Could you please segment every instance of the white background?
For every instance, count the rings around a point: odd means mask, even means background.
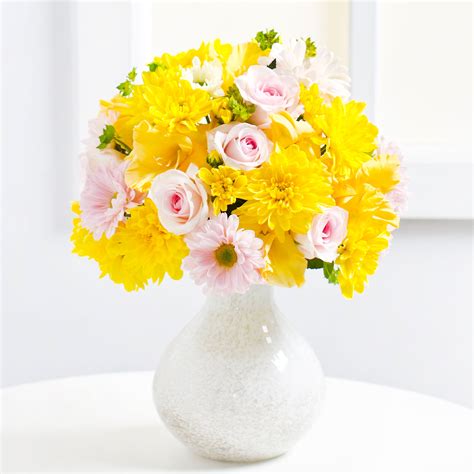
[[[391,246],[365,293],[348,302],[315,271],[302,289],[276,290],[280,306],[312,343],[328,375],[363,380],[415,390],[470,406],[472,402],[472,258],[471,69],[471,5],[467,3],[375,3],[321,2],[180,4],[139,2],[76,3],[72,2],[30,3],[4,2],[2,12],[2,297],[2,386],[69,375],[154,368],[165,346],[196,311],[204,297],[187,279],[129,294],[106,279],[99,280],[96,264],[70,254],[70,201],[78,197],[78,143],[87,130],[87,119],[97,113],[98,99],[111,96],[131,66],[150,62],[154,53],[186,49],[217,35],[228,41],[246,40],[260,30],[271,26],[288,36],[310,35],[335,51],[353,70],[355,97],[369,101],[369,111],[384,133],[404,145],[411,178],[411,203]]]

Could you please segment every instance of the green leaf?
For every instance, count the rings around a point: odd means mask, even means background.
[[[117,88],[122,96],[126,97],[130,95],[132,93],[133,87],[131,82],[127,80],[121,83],[117,86]]]
[[[320,259],[316,258],[307,261],[307,269],[323,269],[323,273],[325,278],[327,279],[329,283],[334,284],[338,284],[338,277],[339,269],[335,268],[334,262],[325,262]]]
[[[257,33],[255,39],[261,49],[264,51],[271,48],[274,43],[279,43],[280,39],[278,34],[275,30],[271,29],[272,30],[266,30],[265,32],[261,31]]]
[[[137,74],[136,69],[136,67],[132,67],[134,68],[128,73],[127,78],[131,81],[133,82],[136,78]]]
[[[115,142],[115,149],[123,154],[127,155],[131,152],[131,148],[127,144],[123,142],[117,134],[115,128],[111,125],[106,125],[103,130],[103,133],[99,137],[100,144],[96,147],[101,150],[104,149],[113,141]]]
[[[276,59],[273,59],[267,67],[271,69],[275,69],[276,67]]]
[[[115,137],[115,132],[116,134],[115,128],[111,125],[106,125],[103,130],[103,132],[99,137],[100,144],[96,147],[101,150],[106,148],[108,144],[110,144]]]
[[[336,285],[338,284],[338,281],[339,269],[337,269],[333,271],[327,279],[328,279],[328,283]]]
[[[167,69],[167,67],[165,64],[161,63],[152,62],[147,65],[149,69],[150,72],[154,72],[158,69]]]
[[[137,74],[136,72],[136,68],[134,67],[127,75],[127,79],[123,82],[118,85],[117,88],[122,96],[126,97],[130,95],[131,94],[133,90],[133,86],[132,82],[136,79]]]
[[[238,88],[234,85],[228,88],[227,97],[229,98],[228,105],[234,116],[233,120],[239,118],[244,121],[248,120],[255,111],[255,105],[251,104],[247,104],[243,99]]]
[[[315,44],[314,41],[313,42],[309,36],[305,41],[306,45],[306,57],[312,57],[316,56],[317,49]]]
[[[335,268],[334,263],[335,262],[323,262],[323,272],[325,277],[328,281],[329,283],[333,284],[337,284],[338,282],[338,276],[339,270]]]
[[[321,260],[317,258],[314,258],[310,260],[307,260],[307,268],[310,269],[318,269],[323,268],[324,262]]]
[[[329,278],[329,277],[332,273],[334,269],[334,263],[323,262],[323,270],[325,278]]]

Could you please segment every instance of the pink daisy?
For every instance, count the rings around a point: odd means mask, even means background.
[[[89,159],[87,164],[85,184],[80,196],[81,219],[83,226],[91,232],[96,240],[100,239],[104,233],[108,239],[113,235],[120,221],[124,220],[126,209],[134,207],[141,203],[144,195],[128,187],[125,182],[124,174],[129,162],[120,159],[113,150],[105,150],[97,157]]]
[[[400,181],[393,190],[386,194],[386,196],[391,206],[399,216],[406,207],[408,196],[408,179],[407,170],[404,164],[404,157],[399,147],[395,143],[388,141],[385,137],[381,136],[378,141],[377,154],[382,154],[395,155],[399,158],[400,165],[399,169]]]
[[[265,265],[263,253],[263,241],[255,236],[254,231],[239,228],[239,218],[232,214],[229,218],[224,212],[206,222],[197,230],[187,236],[185,241],[190,250],[190,254],[184,259],[183,268],[189,271],[192,279],[199,285],[205,285],[205,290],[221,293],[245,293],[252,284],[262,283],[261,270]]]

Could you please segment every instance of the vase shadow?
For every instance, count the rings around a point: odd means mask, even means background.
[[[86,427],[80,431],[68,431],[9,434],[2,442],[3,459],[1,468],[2,472],[27,471],[63,472],[68,471],[85,472],[90,471],[113,472],[128,471],[187,471],[194,470],[220,471],[235,469],[246,464],[215,461],[198,456],[180,443],[164,427],[158,425],[126,426],[100,430],[96,427]]]

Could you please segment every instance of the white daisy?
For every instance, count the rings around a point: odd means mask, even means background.
[[[350,87],[351,81],[346,67],[339,62],[334,53],[323,47],[318,46],[316,56],[308,60],[310,64],[307,73],[312,83],[317,83],[321,95],[326,101],[330,101],[336,97],[340,97],[345,100],[349,99],[350,95]]]
[[[223,96],[224,92],[222,88],[223,78],[222,65],[219,60],[209,61],[205,61],[201,64],[199,57],[194,57],[192,61],[192,67],[183,70],[182,77],[190,82],[193,88],[200,88],[207,91],[211,96],[216,97]]]
[[[305,41],[298,39],[291,39],[282,43],[274,43],[268,56],[261,58],[261,63],[268,66],[271,62],[276,61],[275,71],[282,74],[294,75],[298,78],[304,73],[305,65],[306,46]]]

